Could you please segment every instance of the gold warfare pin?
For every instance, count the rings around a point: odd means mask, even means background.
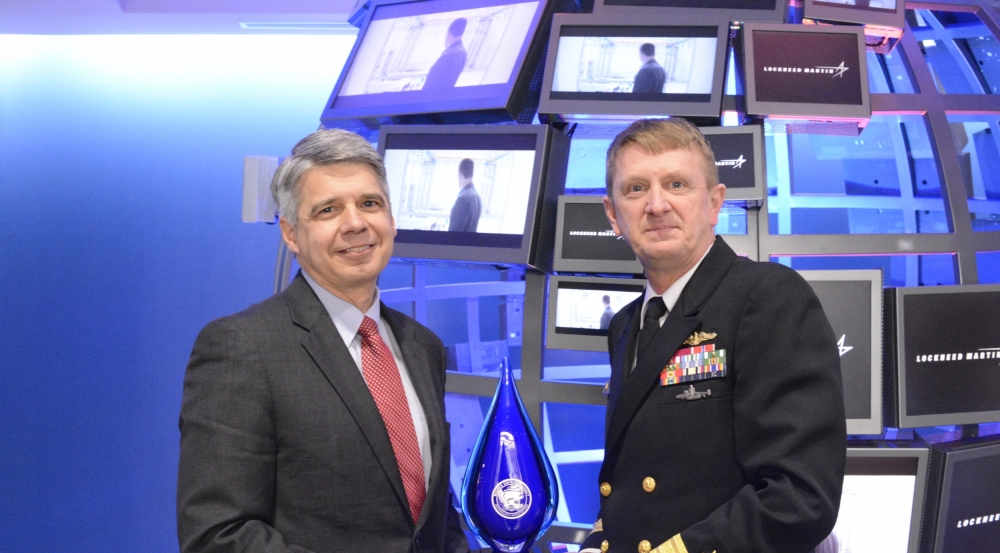
[[[697,346],[703,342],[713,339],[718,335],[714,333],[695,332],[691,336],[684,340],[683,344],[691,346]]]

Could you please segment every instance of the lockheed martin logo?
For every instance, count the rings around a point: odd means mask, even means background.
[[[839,356],[843,356],[846,353],[853,349],[853,346],[845,346],[846,333],[840,339],[837,344],[839,352]]]
[[[848,69],[843,61],[839,65],[835,67],[831,67],[827,66],[827,67],[822,66],[818,67],[819,69],[830,70],[835,71],[834,77],[841,77]]]
[[[746,161],[746,160],[742,154],[736,159],[724,160],[717,160],[716,163],[717,166],[730,166],[735,169],[739,169]]]
[[[846,66],[844,60],[837,66],[794,67],[770,66],[766,66],[762,69],[766,72],[798,73],[817,74],[828,74],[835,78],[842,77],[845,72],[851,68]]]

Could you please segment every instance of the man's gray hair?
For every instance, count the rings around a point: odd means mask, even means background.
[[[388,202],[389,191],[383,159],[367,140],[354,133],[339,129],[318,130],[301,140],[293,148],[290,156],[281,163],[274,175],[271,184],[271,193],[281,215],[289,224],[296,225],[301,199],[300,181],[304,174],[315,167],[326,166],[342,163],[361,163],[371,167]]]

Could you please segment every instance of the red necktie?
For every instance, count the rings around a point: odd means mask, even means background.
[[[366,316],[363,321],[358,332],[362,336],[361,353],[363,374],[384,422],[393,448],[414,522],[418,520],[426,494],[423,465],[414,425],[406,396],[403,388],[400,374],[390,349],[381,338],[374,320]]]

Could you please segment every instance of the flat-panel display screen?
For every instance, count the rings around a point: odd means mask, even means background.
[[[833,532],[815,550],[821,553],[907,553],[916,551],[922,495],[920,457],[914,454],[903,456],[874,456],[872,450],[849,449],[839,513]]]
[[[700,8],[730,10],[776,10],[776,0],[597,0],[605,6],[642,7],[677,8]]]
[[[942,499],[942,511],[939,515],[935,552],[950,552],[985,553],[995,551],[1000,543],[1000,444],[948,453]]]
[[[632,249],[624,240],[616,236],[606,216],[601,196],[561,196],[558,203],[554,265],[554,270],[568,272],[600,274],[641,274],[643,269]]]
[[[897,6],[897,0],[813,0],[814,4],[820,6],[827,6],[876,12],[895,13]]]
[[[571,334],[605,336],[611,319],[615,313],[642,294],[645,287],[638,285],[623,286],[617,283],[603,284],[599,283],[561,282],[557,285],[556,334]]]
[[[407,134],[388,136],[384,156],[393,214],[400,241],[439,244],[457,244],[502,247],[519,247],[524,233],[531,196],[536,152],[536,135],[524,134],[454,135]]]
[[[726,185],[726,200],[762,200],[766,192],[763,143],[763,131],[759,126],[748,125],[732,127],[704,127],[700,129],[704,135],[714,154],[720,182]]]
[[[729,21],[723,12],[693,11],[668,17],[646,17],[634,14],[554,14],[539,107],[539,113],[560,115],[568,119],[633,119],[646,115],[718,118],[721,111]]]
[[[337,116],[350,117],[408,113],[435,108],[440,112],[504,107],[546,5],[546,0],[429,0],[377,4],[349,60],[329,106]]]
[[[552,276],[549,280],[547,311],[547,324],[546,347],[550,349],[562,349],[592,351],[606,351],[608,328],[613,315],[645,292],[646,280],[628,279]]]
[[[841,119],[863,120],[871,117],[870,101],[868,88],[864,30],[858,26],[783,25],[748,23],[745,27],[744,43],[747,66],[747,109],[750,113],[768,116],[826,120]]]
[[[717,49],[717,27],[696,27],[566,26],[561,27],[550,98],[562,100],[600,100],[709,102],[711,98]]]
[[[836,33],[809,33],[755,30],[752,35],[755,59],[753,69],[756,81],[756,100],[763,102],[862,105],[861,79],[867,77],[859,72],[857,41],[853,35]]]
[[[948,290],[910,289],[897,289],[897,304],[901,310],[900,354],[900,398],[905,426],[923,426],[1000,421],[1000,316],[1000,286],[950,286]]]

